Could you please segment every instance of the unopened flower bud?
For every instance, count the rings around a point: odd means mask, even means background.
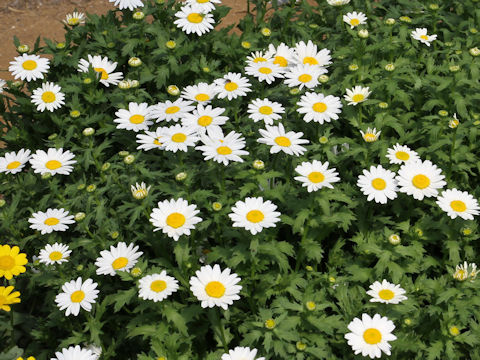
[[[131,82],[128,80],[123,80],[119,82],[117,86],[121,89],[124,90],[130,89],[131,87]]]
[[[268,28],[265,27],[261,29],[261,32],[263,36],[268,37],[271,35],[271,30]]]
[[[305,305],[307,309],[307,310],[312,311],[316,309],[316,305],[315,302],[311,301],[307,301]]]
[[[453,337],[454,335],[454,337],[459,335],[460,333],[460,331],[458,327],[456,326],[452,326],[449,328],[449,332]]]
[[[142,270],[138,267],[134,267],[130,272],[133,277],[138,277],[142,274]]]
[[[137,67],[142,65],[142,62],[140,58],[136,57],[132,57],[128,60],[128,64],[132,67]]]
[[[92,79],[90,78],[85,78],[83,81],[84,84],[88,84],[87,85],[92,83]]]
[[[52,140],[56,139],[58,135],[57,133],[54,133],[48,136],[48,140]]]
[[[42,179],[50,179],[48,178],[52,177],[51,173],[47,172],[45,174],[44,172],[41,176]]]
[[[70,117],[75,118],[77,118],[81,115],[80,111],[76,110],[72,110],[70,113]]]
[[[397,245],[401,243],[401,239],[399,235],[397,234],[393,234],[389,236],[388,241],[389,239],[390,244],[395,245]]]
[[[350,71],[357,71],[359,68],[357,64],[350,64],[348,67]]]
[[[385,68],[385,70],[390,72],[395,70],[395,65],[391,63],[387,64],[386,64],[384,68]]]
[[[64,49],[66,46],[67,45],[63,42],[60,42],[56,44],[56,48],[60,50],[60,49]]]
[[[253,165],[254,169],[259,170],[263,170],[265,166],[264,162],[261,160],[257,160],[259,159],[255,160],[254,159]]]
[[[212,205],[212,209],[215,211],[220,211],[222,208],[222,204],[219,202],[214,202]]]
[[[475,57],[479,56],[480,54],[480,49],[477,47],[476,47],[469,49],[470,56],[471,55]]]
[[[90,136],[94,134],[95,133],[95,129],[94,129],[90,127],[86,128],[82,131],[83,132],[81,133],[85,136]]]
[[[380,102],[378,105],[380,108],[385,109],[389,107],[389,104],[385,102]]]
[[[444,117],[448,116],[448,111],[444,110],[439,110],[438,113],[438,115]]]
[[[94,192],[96,189],[96,185],[94,184],[90,184],[92,185],[88,185],[86,189],[87,192]]]
[[[324,83],[328,82],[329,78],[329,76],[324,74],[323,74],[319,76],[318,79],[319,82]]]
[[[83,220],[84,218],[85,220],[86,214],[83,212],[79,212],[74,215],[74,220],[78,222]]]
[[[385,24],[390,25],[390,26],[395,24],[396,23],[395,19],[391,18],[387,18],[385,21]]]
[[[359,37],[364,39],[369,37],[369,33],[367,29],[362,29],[358,31],[358,35]]]
[[[180,92],[179,88],[175,85],[169,85],[167,89],[167,91],[170,95],[177,96],[181,93]]]
[[[1,207],[5,206],[6,202],[4,199],[0,199],[0,207]]]
[[[251,43],[247,41],[242,41],[241,44],[242,47],[246,49],[250,49],[251,45]]]
[[[452,72],[458,72],[460,70],[460,66],[456,65],[453,65],[449,66],[449,71]]]
[[[304,343],[300,341],[298,341],[297,340],[296,345],[297,350],[302,351],[304,351],[306,349],[307,345]]]
[[[300,89],[296,87],[292,88],[289,91],[290,94],[293,95],[297,95],[300,91]]]
[[[114,231],[110,233],[110,237],[115,240],[116,239],[119,237],[119,233],[118,231]]]
[[[170,40],[166,42],[165,45],[168,49],[174,49],[176,46],[176,42],[172,40]]]
[[[108,162],[107,162],[103,164],[101,168],[102,171],[107,171],[111,166],[112,165]]]
[[[17,51],[20,53],[26,53],[30,51],[30,47],[28,45],[24,44],[17,46]]]
[[[128,154],[129,156],[129,152],[124,150],[120,151],[119,150],[118,154],[123,157],[127,156]]]
[[[275,320],[273,319],[269,319],[265,321],[264,325],[267,329],[271,330],[275,328],[276,324]]]
[[[133,19],[138,20],[142,20],[145,16],[145,14],[141,11],[137,11],[132,15]]]
[[[176,173],[175,179],[180,182],[185,180],[187,177],[187,173],[185,172],[181,172],[177,174]]]
[[[133,155],[127,155],[124,159],[124,163],[127,164],[132,164],[135,160],[135,156]]]

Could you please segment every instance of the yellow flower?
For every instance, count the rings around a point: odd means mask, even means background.
[[[25,265],[28,261],[26,258],[26,254],[22,253],[19,253],[20,250],[18,246],[0,245],[0,277],[4,277],[8,280],[12,279],[14,275],[16,276],[26,271],[26,268],[22,265]]]
[[[9,312],[11,309],[9,305],[12,304],[16,303],[20,303],[21,301],[19,297],[20,296],[20,292],[16,291],[12,293],[12,290],[15,288],[12,286],[5,287],[1,286],[0,289],[0,309]]]

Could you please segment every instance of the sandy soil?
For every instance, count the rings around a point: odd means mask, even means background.
[[[64,40],[64,31],[62,21],[68,13],[72,13],[74,9],[87,13],[105,14],[109,9],[114,9],[113,3],[108,2],[108,0],[0,0],[0,78],[5,79],[14,79],[7,70],[10,62],[18,54],[13,43],[13,36],[16,35],[22,44],[27,44],[32,48],[37,37],[53,39],[59,41]],[[232,9],[222,23],[225,26],[238,21],[242,17],[246,14],[246,0],[222,0],[223,4],[232,8]]]

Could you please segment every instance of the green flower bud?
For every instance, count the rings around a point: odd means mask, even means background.
[[[175,85],[169,85],[167,89],[167,91],[170,95],[177,96],[181,93],[180,92],[179,88]]]
[[[84,267],[81,263],[80,266],[79,264],[76,268],[77,271],[82,271]]]
[[[142,65],[142,62],[140,58],[136,57],[131,57],[128,61],[129,66],[134,67],[138,67]]]
[[[176,42],[172,40],[170,40],[166,42],[165,45],[168,49],[174,49],[176,46]]]
[[[88,84],[87,85],[92,83],[92,79],[88,78],[85,78],[83,81],[84,84]]]
[[[297,340],[296,345],[297,350],[302,351],[304,351],[306,349],[307,345],[304,343],[300,341],[298,341]]]
[[[362,29],[358,31],[358,35],[359,37],[364,39],[369,37],[369,33],[367,29]]]
[[[475,57],[479,56],[480,54],[480,49],[477,47],[476,47],[469,49],[470,56],[471,55]]]
[[[391,63],[385,65],[385,70],[390,72],[395,70],[395,65]]]
[[[42,179],[48,179],[53,176],[48,172],[45,173],[44,172],[41,176]]]
[[[300,91],[300,89],[295,87],[293,89],[292,87],[289,91],[289,92],[291,95],[295,95],[299,93]]]
[[[348,67],[349,70],[352,71],[357,71],[359,68],[357,64],[350,64]]]
[[[134,267],[130,272],[133,277],[138,277],[142,274],[142,270],[138,267]]]
[[[113,231],[112,233],[111,231],[110,237],[115,240],[116,239],[119,237],[119,232],[117,231]]]
[[[385,24],[390,25],[390,26],[395,24],[396,23],[395,19],[391,18],[387,18],[385,21]]]
[[[187,177],[187,173],[185,172],[181,172],[177,174],[176,173],[175,179],[180,182],[185,180]]]
[[[401,239],[399,235],[397,234],[393,234],[389,236],[388,241],[389,239],[390,244],[395,245],[397,245],[401,243]]]
[[[66,46],[67,45],[63,42],[60,42],[56,44],[56,48],[60,50],[60,49],[64,49]]]
[[[242,47],[246,49],[250,49],[251,45],[251,43],[247,41],[242,41],[241,44]]]
[[[264,162],[262,160],[256,159],[258,160],[254,160],[253,165],[254,169],[259,170],[263,170],[265,166]]]
[[[212,205],[212,209],[215,211],[220,211],[222,208],[222,204],[219,202],[214,202]]]
[[[86,128],[82,131],[83,132],[81,133],[85,136],[90,136],[94,134],[95,133],[95,129],[94,129],[90,127]]]
[[[81,115],[80,111],[76,110],[72,110],[70,113],[70,117],[75,118],[77,118]]]
[[[263,36],[267,37],[271,36],[271,30],[268,28],[265,27],[261,29],[261,32]]]
[[[437,10],[439,9],[439,5],[434,3],[433,3],[429,5],[429,8],[432,10]]]
[[[58,135],[57,133],[54,133],[48,136],[48,140],[52,140],[56,139]]]
[[[133,19],[138,20],[142,20],[145,16],[145,14],[141,11],[137,11],[132,15]]]
[[[316,305],[315,302],[311,301],[307,301],[305,305],[307,309],[307,310],[312,311],[316,309]]]
[[[319,138],[319,142],[322,144],[324,144],[328,143],[328,138],[324,136],[323,136]]]
[[[74,220],[78,222],[83,220],[84,218],[85,220],[86,214],[83,212],[79,212],[74,215]]]
[[[135,156],[133,155],[127,155],[124,159],[124,163],[127,164],[132,164],[135,160]]]
[[[83,184],[79,184],[77,187],[77,190],[81,190],[85,189],[86,185],[82,183]]]
[[[451,72],[458,72],[460,70],[460,66],[456,65],[453,65],[449,66],[450,73]]]
[[[324,83],[328,82],[329,78],[329,76],[324,74],[323,74],[319,76],[318,79],[319,82]]]
[[[96,185],[94,184],[90,184],[92,185],[88,185],[86,189],[87,192],[94,192],[96,189]]]
[[[121,89],[124,90],[130,89],[131,87],[131,82],[128,80],[123,80],[119,82],[117,86]]]
[[[265,321],[264,325],[267,329],[271,330],[275,328],[276,324],[275,320],[273,319],[269,319]]]
[[[448,116],[448,111],[444,110],[439,110],[438,113],[438,115],[444,117]]]
[[[5,206],[6,202],[4,199],[0,199],[0,207],[1,207]]]
[[[128,154],[129,156],[129,152],[124,150],[122,152],[121,150],[118,154],[123,157],[127,156]]]
[[[107,162],[103,164],[101,168],[102,171],[107,171],[111,166],[112,165],[108,162]]]
[[[453,336],[455,337],[459,335],[460,333],[460,331],[458,327],[456,326],[451,326],[449,329],[449,333]]]
[[[20,53],[26,53],[30,51],[30,47],[28,45],[24,44],[17,46],[17,51]]]
[[[385,102],[380,102],[378,105],[380,108],[385,109],[389,107],[389,104]]]

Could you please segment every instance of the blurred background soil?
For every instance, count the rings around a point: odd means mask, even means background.
[[[64,31],[62,22],[67,14],[76,10],[86,13],[104,14],[111,9],[115,9],[115,6],[107,0],[0,0],[0,79],[10,80],[14,79],[8,71],[9,62],[12,61],[15,56],[19,56],[13,43],[13,36],[16,35],[22,44],[28,44],[32,49],[37,37],[56,40],[60,42],[64,40]],[[227,16],[222,22],[222,27],[236,22],[246,14],[246,0],[223,0],[222,4],[232,8]]]

